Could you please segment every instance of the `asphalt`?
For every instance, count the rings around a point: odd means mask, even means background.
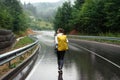
[[[45,32],[41,32],[41,34],[35,36],[39,39],[41,45],[41,49],[39,53],[38,59],[35,66],[26,79],[27,80],[120,80],[120,69],[109,62],[90,52],[85,50],[85,49],[79,47],[78,43],[70,42],[69,43],[69,51],[66,52],[65,57],[63,70],[63,74],[62,74],[58,72],[57,61],[56,53],[54,51],[54,33],[49,31],[43,31]]]

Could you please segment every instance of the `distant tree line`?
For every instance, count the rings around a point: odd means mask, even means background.
[[[37,19],[40,19],[44,21],[51,22],[53,21],[56,11],[56,10],[58,7],[59,6],[63,3],[58,3],[60,2],[56,3],[26,3],[28,4],[24,3],[23,7],[26,12],[31,16],[33,16]]]
[[[68,2],[63,3],[62,7],[59,7],[56,14],[54,22],[54,27],[56,31],[58,27],[61,27],[65,29],[67,33],[68,32],[69,32],[74,29],[80,32],[80,33],[91,34],[108,33],[119,33],[120,31],[120,0],[77,0],[73,3],[75,4],[70,4],[72,3]]]
[[[33,17],[38,18],[37,11],[35,6],[32,5],[34,4],[28,3],[29,4],[24,3],[23,8],[26,13],[31,16],[35,16]]]
[[[18,33],[16,32],[25,31],[27,27],[26,19],[27,21],[27,18],[26,17],[23,10],[22,5],[18,0],[0,0],[0,29],[6,29],[13,30],[11,31]]]

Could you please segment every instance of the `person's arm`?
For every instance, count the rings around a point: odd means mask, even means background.
[[[57,36],[55,36],[55,44],[58,44]]]
[[[67,44],[69,42],[67,38]]]
[[[67,43],[70,42],[68,40],[68,36],[66,39]],[[67,36],[67,35],[66,34],[66,36]]]
[[[55,36],[55,47],[58,48],[58,43],[57,36]]]
[[[68,50],[66,51],[69,51],[69,43],[68,45],[69,41],[67,37],[66,40],[68,46]]]

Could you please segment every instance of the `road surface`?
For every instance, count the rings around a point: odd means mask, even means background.
[[[120,69],[117,67],[113,65],[107,61],[102,59],[91,53],[79,47],[78,47],[77,43],[73,43],[69,42],[69,48],[70,48],[68,52],[66,53],[65,58],[63,70],[63,74],[60,74],[58,73],[57,60],[56,54],[54,52],[54,32],[44,31],[40,33],[42,34],[37,35],[36,37],[39,39],[41,46],[40,52],[38,57],[40,58],[37,61],[35,66],[31,72],[26,79],[27,80],[120,80]]]

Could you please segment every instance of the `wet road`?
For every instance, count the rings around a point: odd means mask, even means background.
[[[55,53],[54,52],[54,40],[53,33],[51,32],[42,32],[42,34],[41,35],[37,35],[37,38],[39,38],[41,46],[41,48],[38,61],[37,61],[35,66],[34,68],[26,79],[27,80],[120,80],[120,69],[116,67],[110,63],[104,60],[89,52],[84,50],[85,49],[80,48],[77,44],[68,42],[71,44],[69,46],[70,50],[66,53],[65,58],[65,60],[63,70],[63,74],[59,74],[58,72],[57,65],[57,58]]]

